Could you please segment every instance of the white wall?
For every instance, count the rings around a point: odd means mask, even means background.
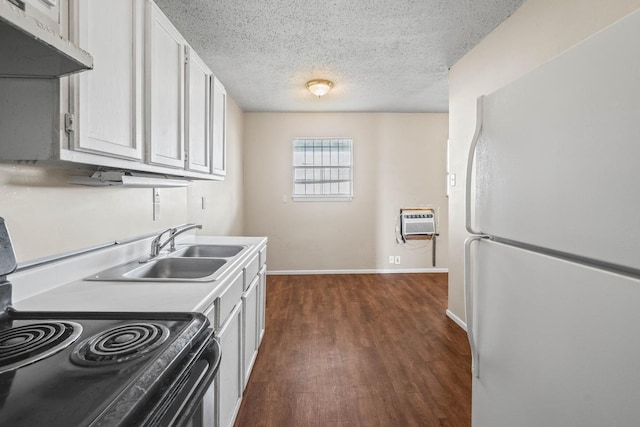
[[[117,240],[154,232],[191,221],[203,223],[202,234],[242,234],[242,112],[229,97],[228,128],[228,155],[229,171],[225,182],[202,182],[192,183],[190,188],[160,189],[161,204],[160,221],[152,221],[152,189],[110,188],[97,188],[67,184],[68,175],[80,172],[21,165],[0,164],[0,217],[4,217],[8,224],[19,262],[23,262]],[[199,209],[199,199],[206,194],[208,201],[207,211]]]
[[[450,85],[449,118],[451,161],[451,172],[457,174],[457,186],[450,188],[449,210],[450,214],[449,280],[449,311],[464,320],[463,262],[463,242],[467,235],[464,229],[464,184],[467,153],[475,127],[475,105],[478,96],[491,93],[535,68],[592,34],[639,8],[640,0],[528,0],[511,16],[451,68],[449,79]]]
[[[400,246],[395,240],[395,228],[400,208],[431,205],[439,209],[441,235],[437,249],[437,268],[447,268],[447,211],[445,167],[447,131],[447,114],[319,113],[245,113],[245,232],[250,235],[265,235],[269,237],[269,267],[272,271],[422,269],[431,268],[431,245],[423,242]],[[354,197],[352,202],[295,202],[291,201],[292,183],[292,140],[296,137],[352,137],[354,146]],[[389,265],[389,255],[400,255],[401,265]]]

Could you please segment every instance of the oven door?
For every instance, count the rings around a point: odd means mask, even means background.
[[[213,330],[209,329],[205,340],[190,353],[189,360],[184,362],[179,369],[165,384],[154,399],[154,405],[133,424],[141,426],[197,427],[202,425],[202,420],[205,404],[205,394],[210,387],[217,374],[221,356],[221,350],[218,342],[213,335]]]

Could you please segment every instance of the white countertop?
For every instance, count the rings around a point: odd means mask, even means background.
[[[75,257],[45,267],[31,269],[8,277],[13,284],[14,307],[21,311],[114,311],[205,312],[232,277],[267,243],[266,237],[235,237],[191,236],[179,241],[179,244],[199,243],[204,244],[245,245],[250,246],[248,250],[239,256],[227,267],[223,276],[218,280],[207,282],[122,282],[86,281],[81,278],[144,255],[149,246],[139,242],[118,248],[113,248],[94,254]],[[31,295],[16,299],[15,295],[25,295],[21,287],[28,288]]]

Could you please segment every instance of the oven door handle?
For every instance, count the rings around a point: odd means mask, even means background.
[[[207,336],[193,352],[192,362],[182,368],[180,374],[174,377],[172,386],[163,392],[159,398],[159,402],[148,414],[144,421],[138,420],[135,424],[146,427],[181,427],[187,425],[198,409],[206,392],[217,374],[221,358],[221,349],[212,329],[207,329]]]
[[[211,340],[203,354],[203,359],[207,360],[209,368],[202,375],[199,381],[192,385],[183,405],[179,409],[171,425],[180,426],[186,426],[192,418],[202,401],[205,394],[217,375],[221,357],[221,349],[219,343],[215,338],[211,337]]]
[[[173,418],[169,425],[178,427],[187,426],[201,403],[206,392],[214,380],[217,374],[221,357],[221,349],[217,340],[212,335],[210,341],[203,353],[200,359],[194,366],[205,361],[208,367],[204,372],[193,372],[197,378],[191,379],[185,386],[186,396],[179,398],[183,401],[177,410]]]

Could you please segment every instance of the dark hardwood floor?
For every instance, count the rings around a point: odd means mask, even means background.
[[[445,315],[447,300],[447,274],[390,274],[375,275],[269,276],[267,282],[266,332],[236,422],[235,427],[256,426],[470,426],[471,396],[470,354],[465,332]]]

